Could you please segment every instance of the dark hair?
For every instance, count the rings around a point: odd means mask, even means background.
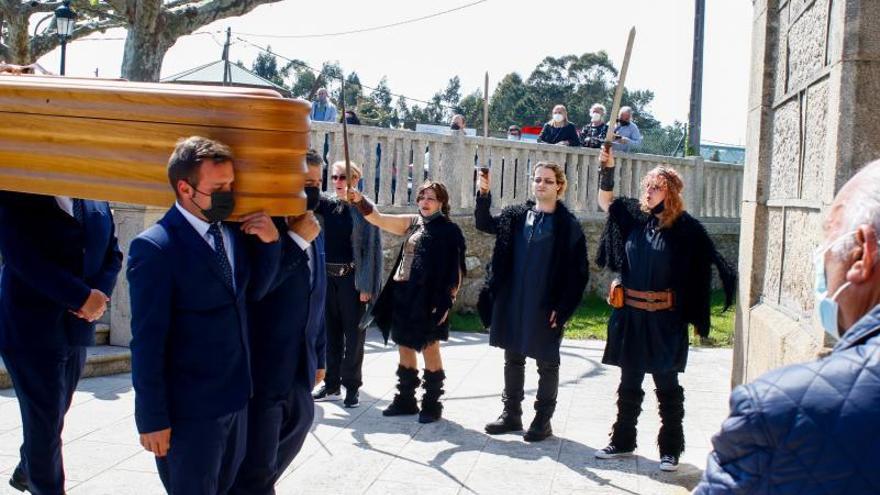
[[[324,162],[321,156],[317,151],[313,149],[309,149],[306,154],[306,162],[308,166],[313,166],[322,167]]]
[[[198,136],[192,136],[187,138],[183,138],[178,141],[174,150],[169,159],[167,168],[169,181],[176,195],[178,181],[183,180],[193,185],[198,183],[200,166],[203,160],[208,159],[217,164],[233,160],[232,152],[229,147],[217,141]]]
[[[437,198],[437,200],[441,202],[441,211],[443,215],[448,217],[450,212],[449,195],[446,187],[443,183],[429,180],[427,180],[417,189],[416,202],[421,198],[423,192],[428,189],[433,190]]]
[[[348,125],[361,125],[361,121],[355,112],[351,110],[346,110],[341,119],[340,120],[340,124],[344,119]]]

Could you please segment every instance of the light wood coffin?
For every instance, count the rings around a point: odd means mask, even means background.
[[[235,216],[263,209],[272,215],[294,215],[305,211],[305,197],[302,192],[305,169],[305,154],[308,147],[309,105],[306,101],[281,98],[275,91],[227,87],[144,83],[110,80],[0,75],[0,189],[167,207],[175,200],[166,172],[168,159],[178,139],[194,135],[216,139],[230,146],[235,156]]]

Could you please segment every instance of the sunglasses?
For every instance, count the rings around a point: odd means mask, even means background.
[[[340,180],[343,181],[347,179],[347,176],[344,174],[340,175],[331,175],[331,180],[334,181]]]
[[[551,179],[539,177],[535,177],[533,180],[535,184],[541,184],[542,182],[548,185],[553,185],[557,184],[555,179]]]

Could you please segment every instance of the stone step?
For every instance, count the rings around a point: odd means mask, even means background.
[[[109,324],[103,323],[97,323],[95,326],[95,332],[96,344],[97,346],[108,345],[110,340],[110,328]]]
[[[127,373],[131,371],[131,354],[129,348],[125,347],[105,345],[100,345],[87,348],[87,358],[82,377],[91,377]],[[11,380],[1,359],[0,361],[0,389],[12,388]]]

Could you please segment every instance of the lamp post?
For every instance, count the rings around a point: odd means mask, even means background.
[[[70,0],[65,0],[62,6],[58,7],[54,12],[56,23],[56,30],[61,43],[61,57],[60,74],[65,76],[66,47],[67,41],[73,32],[77,15],[69,6]]]

